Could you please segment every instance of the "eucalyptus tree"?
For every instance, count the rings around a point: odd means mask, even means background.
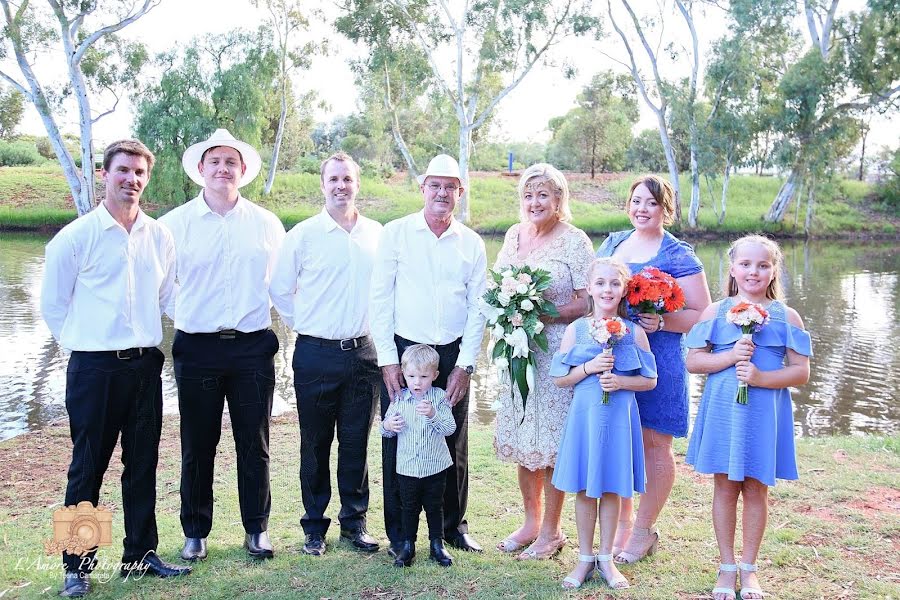
[[[371,47],[379,40],[389,36],[416,44],[425,57],[434,78],[435,94],[450,100],[458,127],[457,157],[460,167],[460,178],[467,191],[460,201],[460,220],[467,221],[469,213],[468,164],[474,132],[486,124],[500,101],[516,88],[538,63],[547,60],[552,47],[567,36],[583,35],[598,31],[598,20],[591,15],[590,0],[459,0],[346,0],[346,13],[337,23],[338,29],[355,40],[364,42]],[[485,94],[485,83],[493,76],[503,83],[497,93]]]
[[[833,172],[832,167],[841,152],[847,153],[856,141],[862,127],[860,119],[872,112],[884,112],[897,109],[900,102],[900,9],[896,0],[869,0],[864,10],[837,17],[838,0],[823,4],[804,0],[804,12],[811,48],[803,57],[789,68],[778,87],[782,102],[781,110],[775,115],[774,125],[782,137],[777,149],[779,163],[787,169],[787,178],[772,203],[764,219],[770,222],[782,221],[789,204],[803,186],[807,187],[807,226],[812,216],[816,187]]]
[[[121,94],[132,87],[137,74],[148,57],[143,45],[122,41],[115,34],[140,18],[159,4],[160,0],[46,0],[45,4],[26,0],[16,3],[6,0],[0,0],[4,25],[0,40],[0,59],[13,58],[16,67],[0,67],[0,76],[18,90],[38,112],[68,183],[79,215],[85,214],[93,208],[95,200],[94,154],[92,144],[94,123],[115,110]],[[77,169],[75,160],[64,144],[59,121],[68,114],[67,101],[74,98],[80,134],[81,172]],[[38,60],[50,60],[46,50],[52,47],[56,53],[56,63],[65,67],[65,83],[39,78],[34,66]],[[95,101],[105,108],[98,110],[93,106]]]
[[[297,46],[297,37],[303,32],[309,30],[310,22],[301,10],[301,2],[297,0],[253,0],[254,6],[264,7],[268,14],[265,26],[274,37],[275,49],[278,56],[278,94],[280,102],[280,110],[272,148],[272,155],[263,191],[267,195],[271,192],[279,162],[279,157],[289,111],[293,107],[289,106],[291,71],[308,69],[314,55],[325,50],[327,46],[309,40]]]
[[[16,129],[21,121],[24,113],[24,96],[18,89],[0,86],[0,139],[9,139],[13,137]]]

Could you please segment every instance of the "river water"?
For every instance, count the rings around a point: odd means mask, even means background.
[[[893,433],[900,431],[897,378],[900,373],[900,251],[895,243],[815,241],[785,243],[785,284],[789,305],[798,310],[813,338],[812,380],[794,394],[796,434],[807,437],[832,434]],[[66,355],[59,349],[39,315],[40,284],[43,271],[43,249],[49,236],[0,233],[0,441],[66,418],[64,399]],[[277,378],[275,412],[287,411],[294,403],[291,364],[294,336],[275,315],[273,326],[282,343],[276,359]],[[482,353],[473,383],[472,419],[482,423],[492,423],[497,390],[496,376]],[[696,241],[697,252],[704,264],[714,300],[721,297],[728,266],[725,241]],[[177,400],[171,360],[167,360],[163,373],[165,412],[177,412]],[[173,335],[172,323],[164,317],[165,335],[162,347],[169,358]],[[692,376],[692,413],[696,408],[702,387],[702,378]],[[502,242],[501,238],[486,239],[491,265]],[[593,240],[597,247],[603,238]]]

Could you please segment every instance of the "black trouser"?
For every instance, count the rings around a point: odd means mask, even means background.
[[[337,467],[337,481],[341,507],[338,517],[342,529],[356,530],[365,527],[369,500],[367,445],[375,409],[380,377],[375,350],[370,337],[362,338],[358,344],[345,343],[343,351],[338,343],[300,335],[297,340],[293,358],[294,382],[300,431],[300,471],[301,493],[305,513],[300,520],[304,533],[325,535],[331,520],[324,515],[331,498],[330,452],[336,429],[338,442]]]
[[[420,512],[424,507],[429,533],[429,540],[443,539],[443,501],[447,476],[444,470],[433,475],[421,478],[407,476],[396,474],[399,489],[402,508],[401,522],[402,522],[403,539],[415,543],[417,536]]]
[[[162,391],[160,375],[165,358],[158,348],[146,348],[129,359],[120,359],[115,352],[73,352],[68,362],[65,400],[69,418],[73,450],[65,499],[66,506],[73,506],[84,500],[97,505],[102,481],[120,432],[123,469],[121,480],[125,532],[122,563],[138,561],[149,551],[157,548],[158,540],[155,513],[157,460],[162,421]],[[63,561],[67,571],[91,571],[94,566],[94,552],[82,557],[63,552]]]
[[[278,349],[278,339],[273,331],[267,329],[251,333],[225,332],[214,334],[192,334],[176,331],[172,350],[178,390],[181,426],[182,471],[181,476],[181,522],[185,537],[206,538],[211,530],[213,515],[213,482],[216,448],[220,438],[224,402],[227,398],[236,450],[239,502],[243,527],[248,534],[266,531],[271,507],[269,475],[269,428],[275,381],[274,356]]]
[[[446,440],[453,464],[445,472],[446,485],[444,492],[444,537],[449,539],[459,534],[469,532],[465,517],[468,489],[468,416],[469,392],[452,408],[456,429]],[[397,437],[382,437],[382,453],[385,531],[392,544],[403,540],[400,493],[398,488],[396,470]],[[439,375],[432,385],[446,390],[448,375],[455,366],[459,351],[459,340],[452,343],[435,347],[439,355]],[[417,343],[395,335],[395,341],[399,357],[407,347]],[[381,384],[381,418],[385,415],[390,402],[386,388]]]

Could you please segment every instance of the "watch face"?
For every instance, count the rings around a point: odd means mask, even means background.
[[[467,374],[472,375],[474,372],[474,366],[469,365],[471,366],[465,366],[465,372],[466,370]]]

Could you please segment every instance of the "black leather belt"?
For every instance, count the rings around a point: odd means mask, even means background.
[[[357,349],[367,344],[369,340],[369,336],[362,336],[357,338],[353,338],[336,340],[320,338],[302,334],[298,334],[297,340],[327,348],[338,348],[343,351],[348,351]]]
[[[114,357],[121,360],[130,360],[139,358],[148,352],[152,348],[136,347],[122,350],[102,351],[85,351],[86,353]]]
[[[232,340],[244,336],[256,335],[268,330],[264,329],[250,332],[244,332],[233,329],[225,329],[214,332],[186,334],[191,335],[214,337],[224,340]]]

